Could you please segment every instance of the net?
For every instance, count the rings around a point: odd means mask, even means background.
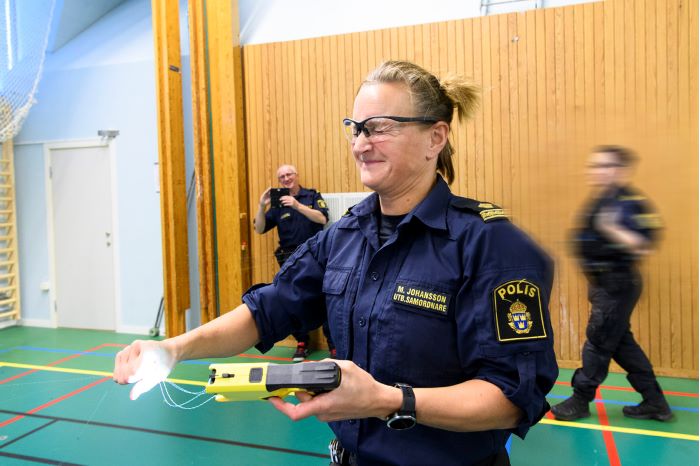
[[[19,131],[30,109],[34,103],[46,52],[50,28],[54,10],[55,0],[0,0],[0,143],[14,137]]]

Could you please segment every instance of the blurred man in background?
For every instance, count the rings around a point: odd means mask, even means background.
[[[593,192],[590,200],[584,207],[574,239],[574,249],[589,283],[588,292],[591,309],[582,356],[582,367],[575,371],[572,380],[573,396],[551,408],[556,419],[570,421],[590,416],[589,403],[594,399],[596,390],[607,376],[611,359],[616,361],[628,374],[627,378],[634,389],[642,395],[642,402],[636,406],[625,406],[622,411],[625,416],[638,419],[670,420],[673,415],[654,374],[651,363],[635,339],[630,329],[630,316],[641,294],[642,281],[636,265],[642,257],[650,252],[658,235],[660,224],[659,217],[651,208],[643,195],[631,188],[628,183],[636,157],[632,151],[619,146],[601,146],[594,149],[589,158],[587,175]]]

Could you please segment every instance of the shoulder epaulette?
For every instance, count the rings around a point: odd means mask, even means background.
[[[627,201],[641,202],[646,200],[646,196],[645,196],[634,188],[626,186],[621,188],[620,189],[616,197],[617,200],[622,202]]]
[[[452,206],[458,209],[480,215],[483,221],[486,222],[502,219],[507,219],[507,216],[502,208],[494,204],[463,197],[455,196],[451,202]]]
[[[348,207],[344,214],[341,216],[344,217],[350,216],[351,212],[351,211],[357,204],[354,205],[349,207]]]

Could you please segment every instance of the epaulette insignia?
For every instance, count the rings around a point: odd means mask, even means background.
[[[633,216],[634,219],[639,227],[647,229],[658,229],[662,227],[662,223],[661,219],[658,214],[651,213],[649,214],[640,214]]]
[[[647,198],[641,195],[623,195],[618,197],[619,202],[620,201],[643,201]]]
[[[494,208],[492,209],[482,210],[479,214],[485,222],[496,219],[506,219],[507,217],[504,210],[499,208]]]
[[[452,199],[451,204],[458,209],[462,210],[466,210],[476,214],[479,214],[484,222],[488,222],[493,220],[504,219],[508,218],[504,210],[498,206],[494,204],[457,196]]]

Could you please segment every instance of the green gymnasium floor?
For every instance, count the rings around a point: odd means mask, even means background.
[[[156,388],[136,401],[129,401],[129,388],[111,382],[114,353],[138,336],[95,331],[11,327],[0,330],[0,464],[167,465],[328,465],[327,445],[333,434],[326,425],[313,419],[293,423],[265,402],[217,403],[213,401],[190,411],[166,406],[161,391]],[[561,465],[698,465],[698,380],[662,378],[661,382],[676,416],[671,423],[625,419],[620,412],[623,405],[637,403],[640,399],[630,388],[623,375],[611,374],[600,391],[591,418],[575,423],[558,422],[548,416],[530,431],[525,442],[515,437],[510,446],[513,466],[552,464]],[[171,376],[182,387],[193,392],[200,391],[208,376],[207,361],[192,361],[178,365]],[[276,348],[263,357],[255,349],[229,361],[250,362],[262,359],[275,362],[290,362],[291,348]],[[568,396],[571,371],[562,369],[559,381],[548,399],[553,404]],[[179,404],[193,397],[171,387],[170,392]],[[319,351],[311,354],[311,359],[322,359],[327,353]]]

